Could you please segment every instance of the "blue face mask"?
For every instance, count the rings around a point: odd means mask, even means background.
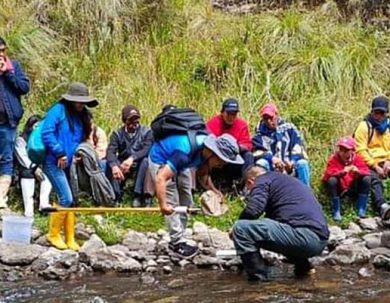
[[[389,121],[387,117],[382,121],[380,122],[374,119],[373,115],[369,115],[368,120],[371,124],[375,130],[377,130],[380,134],[384,134],[388,128],[389,126]]]

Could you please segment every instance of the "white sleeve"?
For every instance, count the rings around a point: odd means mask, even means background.
[[[32,168],[35,166],[36,166],[29,158],[27,152],[27,144],[25,140],[21,137],[20,136],[16,139],[15,144],[15,151],[16,157],[19,163],[19,164],[28,169]]]

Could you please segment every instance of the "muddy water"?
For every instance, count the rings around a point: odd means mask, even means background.
[[[236,273],[204,270],[187,271],[178,271],[171,275],[149,276],[134,276],[100,275],[72,281],[53,281],[31,280],[20,282],[6,282],[0,284],[0,302],[54,302],[58,303],[71,302],[116,302],[131,303],[140,302],[171,303],[178,302],[182,303],[209,302],[217,303],[234,302],[284,302],[288,303],[299,302],[315,302],[369,303],[390,302],[390,273],[377,271],[374,276],[367,278],[360,278],[357,273],[358,269],[353,268],[339,272],[331,268],[318,268],[315,276],[302,280],[296,280],[291,273],[291,268],[278,268],[274,273],[273,281],[267,283],[249,284],[242,275]]]

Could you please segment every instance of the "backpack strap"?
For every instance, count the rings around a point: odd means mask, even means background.
[[[367,146],[370,143],[373,137],[374,133],[374,129],[371,124],[372,123],[369,123],[368,119],[365,119],[368,130],[368,135]]]
[[[197,144],[196,139],[197,131],[191,130],[188,131],[188,136],[190,143],[191,148],[190,157],[192,158],[196,152],[197,150]]]

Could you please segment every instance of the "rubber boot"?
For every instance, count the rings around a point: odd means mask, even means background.
[[[315,270],[313,266],[310,263],[308,259],[299,259],[294,262],[295,267],[294,268],[294,273],[296,276],[297,277],[304,277],[309,276],[315,274]]]
[[[341,205],[340,198],[338,197],[333,197],[332,200],[332,212],[333,220],[336,221],[341,221],[342,219],[340,211]]]
[[[62,228],[64,225],[66,214],[65,212],[55,212],[50,215],[50,221],[49,232],[47,236],[48,241],[55,247],[60,250],[67,249],[68,247],[61,237],[61,232]]]
[[[11,176],[7,175],[1,175],[0,178],[0,209],[2,208],[6,208],[8,207],[7,203],[8,199],[7,195],[11,184]]]
[[[366,217],[367,203],[368,199],[368,195],[364,194],[359,194],[357,202],[357,213],[360,218],[364,218]]]
[[[75,215],[73,212],[69,212],[66,214],[65,221],[65,234],[66,244],[68,248],[75,251],[79,251],[80,247],[75,240]]]
[[[24,206],[24,215],[27,217],[33,217],[34,215],[34,200],[35,180],[32,178],[21,178],[20,183],[22,191],[22,194]]]
[[[269,269],[264,260],[261,256],[259,252],[251,252],[240,255],[243,266],[243,267],[246,272],[248,276],[248,280],[251,281],[268,281],[269,279]]]

